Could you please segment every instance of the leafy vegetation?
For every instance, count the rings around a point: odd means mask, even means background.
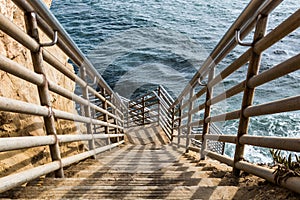
[[[300,177],[300,156],[296,155],[295,156],[296,160],[294,161],[292,161],[292,154],[289,154],[288,157],[285,157],[281,155],[281,151],[279,150],[277,150],[271,149],[270,152],[273,158],[274,162],[274,166],[277,166],[277,169],[273,172],[274,176],[275,174],[274,179],[277,184],[281,184],[282,181],[286,181],[289,177],[296,177],[296,176]]]

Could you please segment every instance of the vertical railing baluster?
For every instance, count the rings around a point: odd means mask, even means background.
[[[240,172],[240,170],[235,167],[235,163],[236,163],[243,159],[244,153],[244,145],[240,144],[239,141],[242,136],[246,134],[248,134],[248,129],[250,117],[244,117],[243,113],[244,111],[247,107],[252,105],[254,97],[255,88],[250,88],[247,86],[247,82],[254,76],[258,74],[260,66],[261,57],[261,53],[257,54],[252,47],[252,56],[251,56],[247,74],[245,87],[243,97],[241,110],[241,114],[239,124],[237,137],[237,141],[234,159],[234,165],[233,172],[235,176],[239,176]],[[254,44],[258,41],[264,37],[266,30],[267,26],[268,16],[264,16],[260,15],[259,14],[254,35],[253,44]]]
[[[178,148],[180,147],[181,133],[181,129],[182,117],[181,119],[182,111],[182,99],[179,104],[178,111],[178,118],[179,116],[178,125],[178,134],[177,132],[178,138],[177,142],[178,144]]]
[[[145,125],[145,108],[146,110],[145,103],[145,96],[143,96],[142,101],[142,125]]]
[[[112,102],[115,107],[112,111],[116,118],[117,116],[118,118],[118,115],[117,108],[118,110],[116,98],[114,98],[113,97]],[[114,124],[117,125],[118,125],[118,121],[115,117],[114,121]],[[115,134],[119,133],[118,132],[118,128],[115,128],[114,131]]]
[[[171,121],[172,119],[171,124],[171,141],[173,141],[174,132],[175,120],[174,122],[175,118],[175,108],[172,108],[171,111],[172,118]]]
[[[105,99],[106,100],[102,102],[102,107],[104,110],[108,110],[108,106],[106,92],[105,88],[102,88],[102,94]],[[108,122],[109,120],[109,118],[107,114],[105,112],[103,115],[103,120],[104,122]],[[109,127],[107,126],[104,127],[104,132],[105,134],[109,134]],[[107,145],[110,145],[110,138],[107,138]]]
[[[94,120],[95,119],[98,117],[96,115],[97,111],[95,109],[91,108],[91,116]],[[91,125],[93,126],[93,134],[96,134],[97,132],[97,125],[95,124]],[[95,103],[96,105],[96,100]]]
[[[210,88],[206,86],[206,98],[205,103],[206,101],[205,107],[203,123],[202,139],[202,143],[201,147],[200,156],[201,160],[204,160],[205,158],[205,151],[207,147],[207,140],[205,139],[205,135],[208,134],[209,130],[210,123],[205,120],[210,116],[211,106],[206,103],[213,97],[213,87]],[[208,77],[208,82],[210,82],[214,77],[215,70],[214,65],[210,70]]]
[[[120,121],[121,128],[122,127],[124,128],[122,129],[121,129],[119,133],[122,134],[124,134],[125,123],[124,120],[124,116],[125,110],[124,112],[124,107],[122,106],[121,110],[122,114],[120,114],[121,123]],[[121,141],[120,140],[120,137],[116,137],[118,138],[117,142]]]
[[[33,64],[34,70],[35,72],[44,76],[44,83],[42,86],[38,86],[38,92],[41,105],[44,106],[48,107],[49,111],[49,115],[46,117],[44,117],[44,120],[46,132],[47,135],[52,135],[57,136],[57,131],[56,131],[54,115],[52,111],[52,105],[50,99],[50,93],[48,85],[47,75],[46,75],[44,66],[43,65],[43,57],[42,53],[43,49],[40,47],[38,51],[36,52],[31,51],[32,62]],[[36,13],[32,12],[30,12],[25,14],[25,21],[27,33],[32,37],[39,43],[40,41],[39,37],[37,21],[36,17]],[[52,145],[49,145],[50,149],[50,153],[52,161],[59,161],[61,164],[61,155],[58,140],[56,136],[56,143]],[[61,166],[59,170],[55,171],[55,176],[60,178],[64,177],[64,171],[63,173],[62,163]]]
[[[192,114],[190,114],[193,108],[194,102],[193,100],[192,102],[192,98],[194,94],[194,88],[191,88],[189,97],[188,102],[189,100],[188,118],[187,122],[187,126],[186,141],[186,152],[190,151],[189,150],[190,140],[189,136],[191,135],[192,131],[192,126],[190,124],[192,121]]]
[[[130,116],[129,118],[130,106],[130,101],[128,101],[127,106],[126,113],[126,117],[125,115],[126,119],[126,125],[128,129],[130,124],[129,125]]]
[[[161,113],[160,115],[161,110],[160,112],[161,107],[160,103],[161,105],[160,99],[158,99],[158,125],[160,125],[160,117]],[[158,97],[161,98],[161,89],[159,85],[158,90]]]
[[[114,105],[111,108],[111,113],[114,114],[114,110],[115,112],[117,108],[118,110],[116,103],[115,105],[116,101],[115,101],[116,99],[115,94],[112,93],[110,96],[110,102]],[[115,124],[115,120],[112,116],[111,119],[108,120],[109,123],[114,124]],[[117,132],[119,130],[115,130],[118,128],[113,128],[111,132],[110,130],[110,134],[113,134]],[[115,142],[115,138],[110,138],[110,144],[116,143]]]
[[[86,83],[86,85],[82,87],[82,90],[83,98],[89,101],[89,104],[90,104],[88,88],[87,77],[86,67],[85,66],[81,66],[80,69],[80,75],[83,81],[84,80]],[[91,116],[91,109],[90,105],[84,106],[84,107],[84,113],[85,117],[92,119]],[[87,132],[87,134],[93,135],[92,126],[94,125],[91,122],[86,124]],[[88,141],[89,150],[95,150],[94,139]],[[93,158],[95,158],[95,155],[93,155]]]
[[[109,109],[108,108],[106,93],[105,89],[103,87],[102,89],[102,95],[104,98],[105,99],[102,103],[102,108],[105,110]],[[104,122],[108,122],[108,115],[105,113],[103,113],[103,120]],[[110,127],[106,126],[104,128],[104,133],[107,134],[109,133],[109,128]]]
[[[125,132],[125,119],[126,121],[125,116],[126,118],[125,113],[129,111],[124,109],[126,108],[123,107],[122,110],[123,115],[121,115],[122,125],[123,128],[121,133],[124,134]]]

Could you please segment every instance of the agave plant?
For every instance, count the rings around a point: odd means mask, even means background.
[[[281,184],[282,181],[286,181],[289,177],[296,177],[296,176],[300,177],[300,156],[295,155],[296,161],[292,161],[292,154],[289,154],[287,158],[281,155],[281,151],[279,150],[277,150],[271,149],[270,152],[273,158],[274,162],[274,166],[277,166],[277,169],[273,172],[274,176],[274,179],[277,184]]]

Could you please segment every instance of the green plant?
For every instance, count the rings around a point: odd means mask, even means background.
[[[274,176],[274,179],[277,184],[281,184],[282,181],[286,181],[289,177],[296,177],[296,176],[300,177],[300,156],[295,155],[296,161],[292,161],[292,154],[289,154],[288,157],[285,157],[281,155],[281,151],[279,150],[277,150],[271,149],[270,152],[273,158],[274,162],[274,166],[277,166],[276,170],[273,172]]]

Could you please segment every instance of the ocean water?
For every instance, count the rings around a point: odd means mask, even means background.
[[[142,1],[132,0],[53,0],[51,10],[79,47],[93,63],[98,71],[114,90],[124,97],[133,98],[162,85],[175,97],[179,94],[224,34],[248,3],[248,1],[228,0],[217,0],[212,2],[196,0],[147,0]],[[300,111],[251,118],[249,134],[288,137],[300,137]],[[300,94],[300,74],[299,70],[295,72],[257,88],[255,95],[254,104],[259,104]],[[299,53],[300,47],[300,32],[299,28],[263,54],[261,69],[263,71]],[[290,14],[299,9],[300,0],[285,0],[270,16],[267,32],[269,32]],[[271,162],[270,154],[267,149],[247,146],[245,158],[254,162]],[[240,109],[242,95],[238,95],[212,107],[213,114]],[[224,80],[223,84],[216,89],[215,95],[244,80],[246,72],[246,67],[242,67],[236,72]],[[238,47],[215,68],[220,71],[246,50],[246,47]],[[236,134],[239,121],[233,120],[225,123],[217,123],[218,127],[226,134]],[[227,145],[225,153],[232,157],[234,150],[234,145]],[[252,40],[250,36],[244,40]]]

